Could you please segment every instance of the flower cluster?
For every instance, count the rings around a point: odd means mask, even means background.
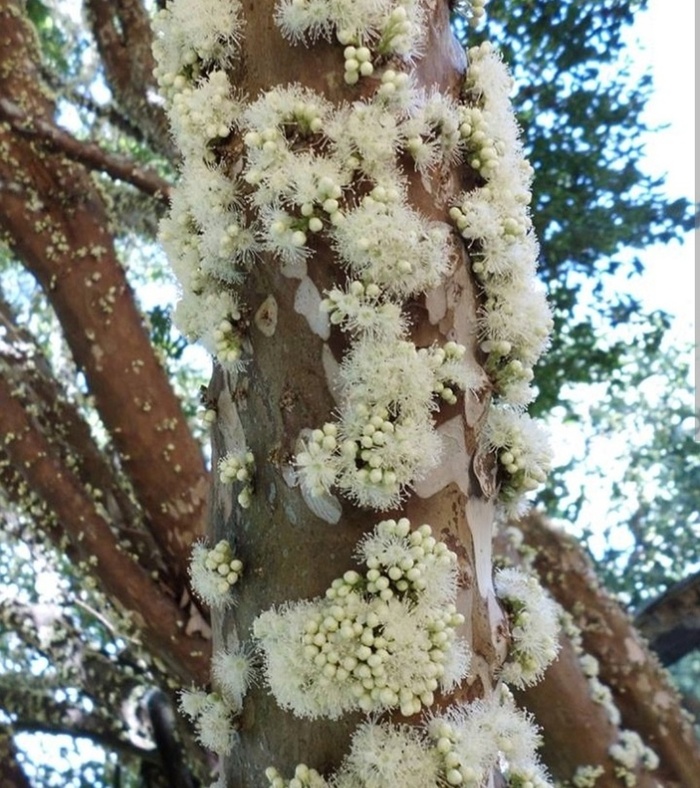
[[[446,786],[461,786],[475,788],[484,785],[493,768],[502,767],[508,785],[514,788],[551,788],[552,784],[537,758],[536,749],[539,743],[539,735],[528,715],[517,709],[509,693],[502,691],[489,699],[453,708],[448,712],[431,718],[423,727],[392,724],[388,722],[368,721],[359,726],[353,736],[350,750],[337,771],[327,782],[314,772],[315,782],[285,782],[272,767],[268,774],[281,781],[270,785],[281,787],[313,785],[322,788],[331,784],[335,788],[439,788]],[[299,768],[304,776],[310,771],[303,763]]]
[[[605,768],[601,765],[596,766],[586,765],[577,767],[577,768],[571,780],[571,785],[575,788],[594,788],[598,780],[605,772]]]
[[[155,73],[162,95],[169,97],[197,79],[204,67],[213,64],[227,65],[236,50],[240,39],[242,26],[242,4],[239,0],[171,0],[156,15],[153,23],[155,38],[153,47],[156,63]]]
[[[500,762],[505,765],[505,777],[509,786],[520,786],[529,785],[533,788],[547,788],[551,784],[536,755],[540,740],[537,730],[527,714],[517,709],[511,695],[504,688],[489,699],[477,701],[460,707],[453,707],[443,715],[436,716],[428,723],[428,732],[441,759],[441,770],[448,785],[481,786],[493,767]]]
[[[539,736],[529,716],[517,709],[508,692],[501,692],[486,700],[453,708],[447,713],[431,718],[424,727],[396,725],[386,722],[368,721],[359,726],[353,735],[350,751],[328,783],[314,772],[315,782],[301,782],[293,785],[341,788],[392,788],[399,785],[403,788],[442,788],[446,785],[477,788],[483,784],[494,767],[503,767],[508,786],[515,788],[551,788],[552,784],[537,758],[536,749],[539,744]],[[281,781],[270,785],[293,786],[292,782]],[[276,770],[271,768],[268,773],[281,780]],[[300,768],[305,775],[308,767],[302,764]]]
[[[450,216],[468,246],[473,270],[483,288],[484,298],[479,319],[482,349],[487,355],[486,369],[493,381],[498,400],[492,416],[497,433],[506,421],[518,430],[514,454],[506,444],[492,441],[494,429],[487,429],[486,439],[499,453],[499,461],[506,474],[502,490],[507,508],[517,511],[519,496],[541,484],[550,463],[541,434],[529,420],[523,420],[520,413],[533,397],[531,385],[534,366],[547,345],[552,320],[543,290],[536,277],[538,248],[528,210],[532,169],[524,157],[517,124],[508,97],[512,84],[507,69],[488,43],[469,50],[470,63],[466,83],[466,106],[461,109],[460,135],[467,150],[467,162],[483,178],[483,185],[463,194],[450,211]]]
[[[564,613],[561,617],[563,629],[573,647],[582,670],[587,679],[592,700],[603,707],[611,724],[619,728],[622,719],[620,711],[616,705],[610,688],[599,680],[599,664],[597,659],[584,651],[581,631],[569,613]],[[639,735],[633,731],[624,729],[619,732],[618,739],[609,749],[610,757],[619,764],[615,769],[615,776],[627,786],[637,785],[637,774],[639,770],[653,771],[659,766],[659,760],[657,754],[643,742]],[[597,777],[605,771],[596,767],[581,767],[572,781],[572,785],[583,788],[594,784]]]
[[[501,677],[509,684],[521,689],[537,683],[558,652],[559,616],[559,607],[546,593],[535,576],[513,568],[506,568],[497,572],[494,581],[496,593],[506,609],[510,621],[512,642],[508,659],[502,667]]]
[[[356,208],[345,215],[345,220],[333,229],[332,239],[341,263],[346,266],[353,277],[374,283],[393,296],[403,299],[436,286],[447,271],[449,258],[447,225],[429,222],[406,204],[398,191],[377,186]]]
[[[189,569],[193,589],[204,602],[212,607],[224,607],[231,603],[230,589],[238,582],[243,566],[241,561],[234,556],[231,546],[227,540],[220,540],[215,547],[210,549],[200,542],[193,545]]]
[[[321,309],[329,314],[331,323],[340,326],[351,334],[358,335],[363,334],[380,339],[388,339],[400,337],[404,333],[406,326],[398,304],[387,299],[381,288],[374,282],[365,283],[357,278],[347,282],[345,289],[336,287],[327,292],[326,297],[321,304]]]
[[[435,466],[440,454],[440,443],[431,418],[438,397],[449,404],[456,402],[456,390],[466,390],[472,385],[462,361],[466,348],[451,341],[444,346],[417,349],[413,343],[401,339],[387,340],[370,334],[353,343],[341,366],[340,375],[344,397],[338,424],[329,423],[309,434],[296,458],[301,483],[310,495],[320,496],[335,486],[361,505],[383,510],[396,505],[405,489]],[[329,295],[327,310],[341,312],[342,294]]]
[[[221,694],[213,692],[209,693],[199,690],[183,690],[180,694],[180,709],[194,724],[197,737],[203,746],[223,756],[229,753],[233,746],[235,734],[235,727],[234,718],[237,712]]]
[[[507,406],[492,406],[489,411],[486,424],[482,434],[482,441],[489,449],[496,452],[501,468],[506,475],[501,488],[501,499],[507,513],[516,514],[522,510],[522,493],[537,488],[545,479],[551,463],[551,451],[547,434],[540,425],[527,414],[515,408]]]
[[[423,173],[439,165],[455,163],[462,154],[463,142],[463,134],[461,130],[462,120],[460,109],[452,99],[438,92],[432,92],[414,104],[407,119],[402,125],[402,133],[406,141],[404,146],[413,158],[417,169]]]
[[[242,488],[237,497],[238,504],[243,508],[249,508],[253,490],[252,481],[254,466],[254,457],[251,451],[241,451],[229,453],[219,460],[218,468],[220,481],[225,484],[230,483],[242,483]]]
[[[437,788],[440,770],[438,754],[422,730],[414,726],[394,725],[387,722],[368,722],[359,726],[352,737],[351,748],[333,779],[333,788],[365,788],[365,786],[415,788]]]
[[[357,551],[367,568],[363,576],[352,569],[333,582],[323,598],[295,603],[266,611],[256,619],[253,630],[265,655],[267,681],[279,704],[302,717],[336,717],[355,708],[368,712],[397,708],[407,717],[432,704],[437,689],[449,690],[464,677],[469,662],[465,644],[455,634],[464,619],[455,609],[456,583],[456,555],[434,539],[427,524],[411,532],[409,521],[405,519],[382,521],[360,544]]]
[[[226,72],[220,69],[211,72],[193,85],[186,86],[174,94],[169,113],[173,134],[184,155],[204,155],[207,159],[207,146],[214,141],[226,138],[232,130],[241,110],[240,103],[232,98],[231,88]]]
[[[265,775],[269,783],[270,788],[328,788],[328,784],[322,776],[315,770],[302,763],[296,766],[293,779],[286,780],[281,776],[277,769],[271,766],[265,770]]]
[[[243,647],[234,647],[232,648],[221,648],[214,652],[212,659],[212,676],[224,698],[232,709],[239,711],[242,707],[244,696],[251,684],[255,682],[256,675],[249,651]]]
[[[616,727],[620,725],[621,719],[621,714],[615,702],[610,688],[599,680],[599,664],[596,658],[584,651],[581,631],[575,623],[569,613],[562,612],[561,619],[562,629],[571,643],[578,658],[582,671],[587,679],[590,695],[593,701],[603,707],[610,722]]]
[[[294,42],[323,37],[330,40],[334,34],[337,41],[345,47],[345,82],[351,85],[356,83],[361,76],[370,76],[374,71],[373,60],[396,56],[409,59],[418,54],[423,32],[423,22],[424,10],[419,0],[354,0],[350,2],[334,2],[330,0],[279,0],[275,12],[276,22],[284,36]]]
[[[166,105],[174,137],[183,154],[182,177],[173,194],[170,213],[161,223],[159,236],[181,286],[182,296],[173,317],[176,325],[189,340],[200,340],[225,368],[238,371],[243,350],[242,334],[237,323],[241,316],[234,293],[235,286],[245,274],[258,248],[255,232],[245,218],[234,178],[217,161],[216,148],[238,125],[243,108],[240,98],[235,95],[225,70],[237,51],[242,25],[242,6],[239,0],[197,0],[193,3],[185,0],[172,0],[156,16],[154,50],[157,77]]]
[[[631,730],[621,730],[617,742],[609,747],[609,756],[620,765],[615,770],[616,776],[622,780],[627,787],[631,788],[637,784],[637,776],[635,772],[640,768],[647,771],[654,771],[659,765],[659,759],[657,755],[652,749],[645,745],[639,734]]]

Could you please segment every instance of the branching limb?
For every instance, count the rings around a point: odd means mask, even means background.
[[[88,23],[95,38],[105,71],[106,77],[117,103],[131,121],[145,132],[150,142],[157,150],[173,161],[175,154],[171,140],[167,118],[163,109],[148,98],[156,94],[157,88],[153,73],[155,63],[151,50],[152,34],[149,17],[141,0],[85,0],[84,6]]]
[[[0,98],[0,119],[8,122],[15,132],[30,139],[34,139],[51,150],[60,152],[69,159],[81,163],[90,169],[104,172],[110,176],[130,184],[147,194],[167,204],[170,192],[170,184],[153,170],[141,168],[127,157],[105,151],[97,144],[79,140],[53,123],[37,118],[29,120],[14,102],[6,98]]]
[[[186,682],[197,678],[201,683],[207,674],[208,643],[184,634],[185,623],[179,609],[150,576],[125,552],[104,518],[74,473],[65,467],[52,444],[47,440],[32,414],[21,401],[21,392],[15,391],[4,376],[0,376],[0,407],[8,430],[5,449],[10,460],[40,497],[50,501],[66,537],[81,557],[86,571],[95,574],[108,595],[133,614],[134,620],[144,639],[144,643],[177,675]]]
[[[54,376],[50,365],[27,330],[18,326],[12,308],[0,298],[0,324],[4,331],[5,342],[0,348],[0,357],[5,375],[15,388],[24,392],[27,406],[33,410],[48,439],[60,448],[61,456],[101,504],[103,513],[122,540],[138,558],[140,564],[150,572],[157,572],[165,583],[169,577],[157,546],[146,527],[143,514],[125,478],[115,462],[110,462],[110,453],[107,449],[100,450],[94,441],[91,430],[75,403],[68,397],[62,385]],[[0,483],[5,484],[8,496],[20,510],[28,512],[42,530],[36,507],[29,505],[24,492],[14,488],[21,478],[8,471],[1,476]],[[0,428],[4,422],[0,412]]]
[[[649,641],[649,645],[657,654],[663,665],[670,665],[676,662],[692,651],[700,647],[700,571],[671,587],[668,591],[642,609],[635,618],[634,624]]]
[[[693,785],[700,771],[700,750],[691,725],[682,710],[678,695],[658,661],[633,626],[629,617],[619,604],[600,586],[591,563],[576,540],[550,525],[540,513],[533,513],[519,524],[523,531],[527,545],[536,549],[534,564],[545,586],[556,600],[573,615],[575,623],[581,631],[584,650],[599,660],[599,679],[612,690],[614,700],[621,714],[623,727],[635,730],[658,755],[661,762],[656,776],[665,785]],[[546,722],[551,729],[552,719]]]
[[[122,268],[116,256],[104,206],[86,171],[59,155],[51,155],[4,124],[0,128],[0,143],[4,150],[0,163],[0,226],[14,251],[41,283],[61,323],[76,364],[84,373],[98,410],[120,456],[121,467],[130,480],[164,558],[184,588],[189,549],[194,539],[202,532],[208,482],[201,453],[189,429],[179,403],[152,348]],[[0,94],[22,97],[21,109],[28,118],[51,119],[53,108],[39,86],[32,35],[15,2],[0,8],[0,63]]]
[[[88,712],[77,703],[66,700],[56,701],[54,688],[31,682],[4,681],[0,681],[0,706],[13,717],[13,730],[20,732],[63,734],[88,738],[109,750],[158,763],[158,754],[155,748],[144,748],[129,740],[129,728],[116,710],[109,707],[100,707]]]

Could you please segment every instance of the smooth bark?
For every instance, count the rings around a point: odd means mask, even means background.
[[[229,487],[214,481],[212,539],[229,538],[246,568],[236,608],[214,624],[214,647],[249,638],[253,618],[272,605],[322,595],[333,580],[356,565],[352,557],[358,539],[379,521],[391,516],[408,516],[416,527],[425,521],[459,555],[463,584],[459,608],[467,617],[464,634],[474,647],[474,682],[457,693],[463,699],[489,692],[494,682],[494,670],[505,649],[505,628],[491,587],[490,546],[493,510],[485,495],[493,493],[491,471],[486,465],[473,472],[478,433],[488,402],[487,386],[477,395],[469,393],[454,406],[442,408],[438,419],[447,446],[443,465],[417,487],[400,512],[363,511],[343,499],[341,520],[333,526],[314,515],[291,480],[296,441],[302,429],[321,425],[331,417],[335,405],[333,367],[340,359],[346,339],[334,328],[327,337],[318,335],[295,299],[297,288],[311,286],[321,293],[338,281],[339,271],[330,251],[321,240],[304,270],[285,277],[278,262],[268,258],[256,265],[242,290],[252,315],[270,296],[276,301],[278,318],[274,335],[267,336],[250,324],[251,359],[238,379],[217,371],[209,395],[217,403],[219,417],[214,433],[214,462],[230,448],[239,421],[256,461],[255,493],[250,509],[241,512]],[[279,708],[273,697],[261,686],[246,695],[237,748],[227,764],[228,785],[260,786],[265,768],[272,764],[288,775],[300,761],[327,773],[336,767],[346,751],[350,734],[360,718],[354,714],[335,722],[302,720]],[[250,99],[274,85],[288,83],[291,77],[335,103],[362,98],[363,87],[349,92],[342,79],[342,48],[319,41],[313,47],[289,46],[272,22],[273,0],[251,5],[247,15],[242,57],[236,67],[236,82]],[[476,296],[460,243],[454,243],[455,270],[442,287],[410,303],[413,341],[420,347],[452,339],[468,347],[467,362],[477,371]],[[414,65],[417,83],[457,95],[464,75],[464,57],[451,35],[447,2],[430,3],[425,56]],[[466,186],[464,174],[458,171],[438,172],[422,181],[407,163],[411,204],[433,219],[447,221],[448,200]],[[231,152],[241,151],[236,140],[231,141]],[[377,86],[369,79],[367,91]]]

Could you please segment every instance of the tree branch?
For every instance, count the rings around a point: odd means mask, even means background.
[[[184,634],[185,624],[181,612],[149,575],[124,550],[111,531],[108,524],[74,473],[65,467],[52,444],[46,439],[31,413],[21,400],[21,393],[12,388],[3,374],[0,378],[0,408],[7,426],[5,449],[13,465],[18,469],[28,484],[40,497],[50,501],[64,532],[82,559],[84,569],[97,577],[105,592],[132,614],[134,622],[150,649],[184,681],[198,680],[204,682],[208,673],[207,658],[208,642]]]
[[[51,155],[3,124],[0,133],[3,156],[0,162],[0,224],[15,252],[42,284],[62,326],[76,363],[84,373],[98,409],[120,455],[121,464],[143,508],[166,561],[184,588],[190,544],[204,529],[205,500],[208,483],[201,453],[189,430],[178,401],[155,354],[114,249],[103,204],[85,170],[57,155]],[[15,96],[26,118],[51,119],[53,108],[41,90],[33,47],[34,39],[15,1],[0,7],[0,64],[0,94]]]
[[[17,732],[64,734],[76,737],[86,737],[107,749],[158,764],[159,758],[156,748],[148,749],[138,746],[129,740],[129,729],[115,708],[99,707],[92,713],[69,701],[57,701],[53,695],[55,688],[21,683],[15,680],[11,684],[0,679],[0,707],[13,716],[13,728]]]
[[[658,598],[645,606],[635,617],[634,624],[649,641],[649,645],[657,654],[663,665],[671,665],[692,651],[700,647],[700,571],[673,586]]]
[[[571,614],[582,633],[583,649],[597,659],[600,667],[600,680],[610,688],[622,718],[623,727],[635,729],[660,758],[658,777],[665,786],[694,784],[700,771],[700,750],[692,728],[681,708],[677,691],[670,683],[667,675],[634,628],[628,616],[616,601],[600,586],[591,563],[576,540],[550,525],[540,513],[534,512],[520,523],[527,545],[536,548],[534,564],[544,585],[558,602]]]
[[[167,118],[161,107],[149,101],[148,95],[157,93],[157,85],[153,75],[155,64],[151,49],[152,33],[149,18],[141,0],[85,0],[84,5],[87,20],[95,39],[104,67],[106,77],[117,103],[136,126],[144,130],[151,144],[172,161],[178,158],[171,140]]]
[[[76,406],[68,398],[60,383],[53,375],[50,364],[40,351],[30,333],[17,325],[14,314],[8,304],[0,296],[0,324],[4,330],[4,338],[8,345],[0,345],[0,354],[6,374],[14,387],[22,389],[46,436],[60,448],[60,452],[84,484],[99,500],[112,528],[119,532],[123,544],[137,556],[140,564],[150,572],[158,572],[165,582],[173,583],[159,550],[146,526],[143,513],[134,498],[134,494],[119,468],[109,462],[109,452],[98,448],[93,439],[91,429]],[[13,494],[8,488],[9,496],[40,525],[32,508],[22,504],[22,495]],[[17,484],[17,477],[5,473],[1,481],[11,487]],[[0,427],[4,421],[0,412]]]
[[[79,140],[54,124],[38,118],[28,119],[15,103],[6,98],[0,98],[0,119],[6,120],[17,133],[30,139],[36,139],[50,150],[61,152],[69,159],[80,163],[91,169],[105,172],[111,177],[121,180],[168,205],[170,193],[170,184],[153,170],[141,168],[127,157],[109,153],[96,144]]]

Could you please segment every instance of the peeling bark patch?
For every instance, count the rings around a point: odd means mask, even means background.
[[[637,663],[643,663],[645,660],[645,655],[643,650],[639,644],[633,638],[625,638],[625,648],[630,662]]]
[[[339,376],[340,366],[328,345],[324,343],[322,350],[321,359],[329,391],[337,405],[341,400],[340,374]]]
[[[465,496],[469,496],[468,481],[469,456],[466,448],[463,418],[456,416],[440,425],[437,430],[441,437],[444,451],[440,464],[419,481],[414,484],[414,489],[417,495],[422,498],[429,498],[453,482]]]
[[[296,312],[305,317],[310,329],[325,341],[330,337],[330,322],[327,314],[320,309],[321,301],[321,296],[316,286],[307,275],[300,282],[295,295],[294,308]]]
[[[426,294],[425,303],[428,313],[428,319],[432,325],[437,325],[440,321],[444,319],[447,313],[447,296],[444,286],[432,289]]]
[[[466,517],[472,537],[474,552],[474,566],[478,590],[482,598],[495,595],[492,580],[492,546],[494,511],[493,503],[471,495],[466,504]]]
[[[288,278],[301,279],[299,280],[306,278],[307,274],[307,265],[305,260],[301,259],[293,262],[287,261],[282,262],[280,269],[281,274]]]
[[[302,485],[301,490],[303,499],[308,507],[317,517],[330,524],[334,525],[338,523],[342,515],[342,508],[338,499],[329,493],[323,495],[313,496],[309,495]]]

